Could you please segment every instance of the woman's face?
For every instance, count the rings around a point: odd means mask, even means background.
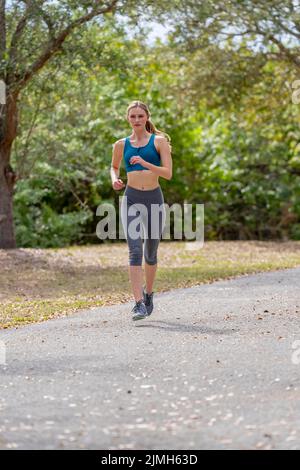
[[[145,128],[148,117],[147,114],[144,109],[143,109],[139,107],[134,107],[136,108],[131,108],[128,114],[128,120],[131,126],[134,130],[136,129],[140,129]]]

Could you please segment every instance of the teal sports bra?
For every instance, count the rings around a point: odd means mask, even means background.
[[[155,134],[152,134],[148,142],[145,146],[137,147],[133,147],[130,143],[129,137],[125,137],[125,142],[123,154],[124,159],[125,163],[126,172],[136,171],[143,170],[150,170],[144,167],[138,163],[132,165],[129,160],[134,156],[138,155],[146,161],[156,166],[160,166],[160,155],[154,145]]]

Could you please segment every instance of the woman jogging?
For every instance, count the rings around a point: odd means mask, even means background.
[[[119,168],[123,157],[127,174],[127,184],[121,206],[121,219],[129,250],[129,275],[135,302],[132,312],[132,320],[139,320],[151,315],[153,308],[153,287],[157,266],[157,250],[165,222],[165,211],[163,194],[158,181],[159,176],[170,180],[172,176],[172,164],[170,140],[169,136],[156,128],[150,119],[150,112],[146,104],[140,101],[134,101],[128,105],[126,118],[132,129],[131,135],[114,143],[111,167],[111,175],[112,185],[115,190],[122,190],[125,185],[119,177]],[[144,245],[146,288],[143,288],[143,273],[142,269],[143,249],[143,241],[140,233],[135,236],[136,221],[142,222],[145,237]]]

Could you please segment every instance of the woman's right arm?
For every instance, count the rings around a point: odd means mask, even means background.
[[[114,144],[113,145],[112,159],[110,172],[112,184],[113,189],[117,190],[121,190],[125,185],[121,179],[119,177],[119,169],[123,154],[124,144],[124,143],[121,139]]]

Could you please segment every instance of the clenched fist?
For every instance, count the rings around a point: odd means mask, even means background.
[[[120,190],[124,188],[125,186],[124,182],[119,178],[120,179],[115,180],[112,185],[114,190]]]

